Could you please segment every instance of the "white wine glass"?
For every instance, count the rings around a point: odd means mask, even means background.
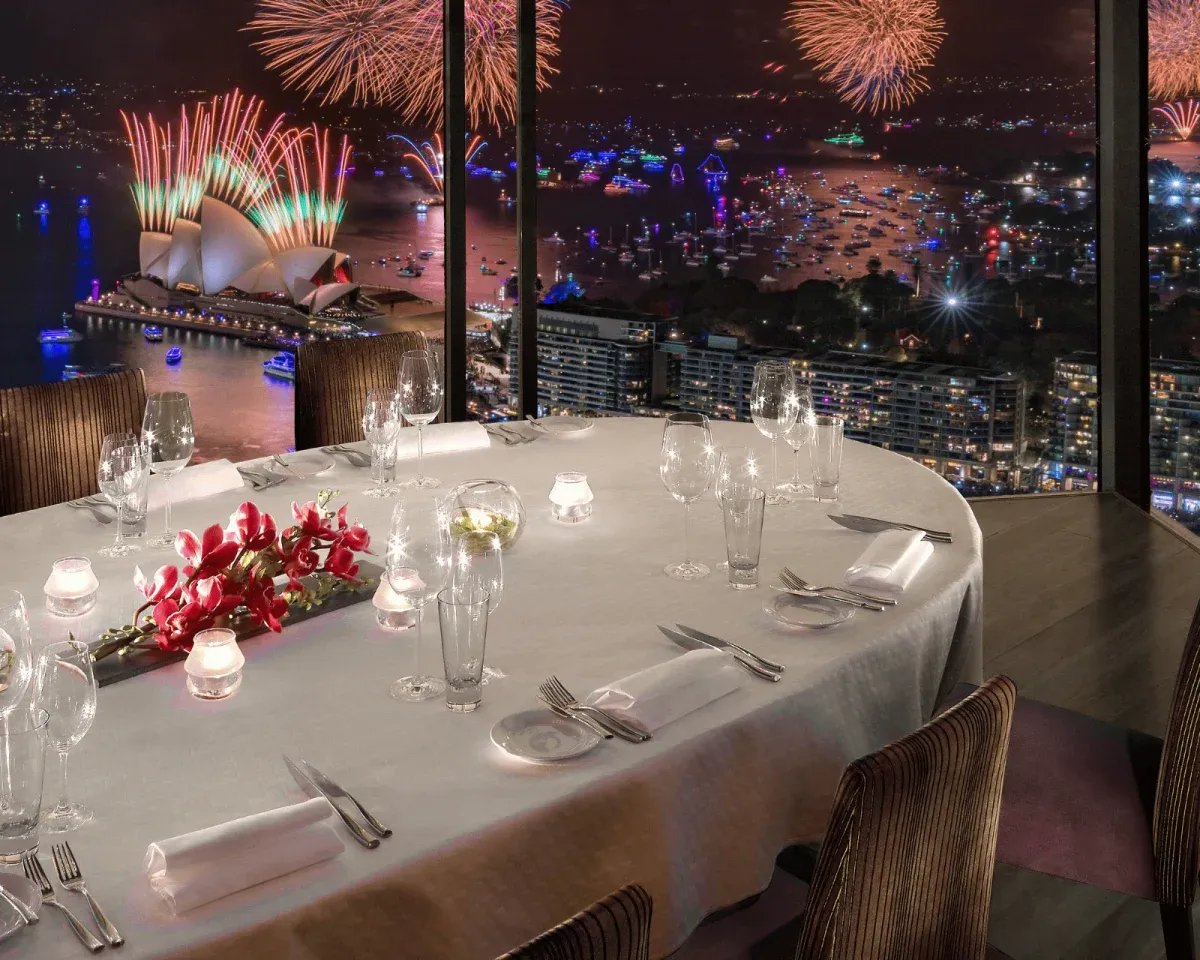
[[[129,433],[108,434],[103,440],[97,474],[98,484],[101,493],[114,505],[117,514],[116,529],[113,544],[98,550],[100,555],[106,557],[119,557],[127,555],[140,549],[140,545],[129,543],[123,539],[122,532],[127,505],[140,489],[150,466],[143,446]]]
[[[393,682],[390,688],[391,696],[397,700],[416,702],[436,697],[444,691],[446,685],[442,679],[421,673],[420,660],[424,608],[440,591],[448,578],[452,561],[451,548],[442,510],[437,502],[407,498],[397,503],[393,511],[387,547],[386,574],[390,587],[410,603],[416,613],[413,669],[411,673]]]
[[[82,803],[70,801],[67,786],[67,760],[69,752],[91,728],[95,716],[97,703],[97,687],[90,651],[85,643],[73,639],[49,644],[43,649],[38,661],[35,706],[47,710],[46,743],[59,754],[60,787],[58,803],[42,816],[41,827],[45,833],[62,833],[76,829],[92,820],[92,811]]]
[[[795,423],[798,409],[795,399],[795,377],[790,365],[780,361],[768,360],[755,363],[751,394],[751,418],[760,433],[772,441],[772,462],[769,486],[766,490],[768,503],[786,502],[786,498],[778,492],[778,445]]]
[[[660,454],[660,478],[673,497],[684,504],[684,558],[682,562],[668,564],[663,571],[672,579],[695,580],[706,576],[711,572],[706,565],[692,561],[689,531],[690,505],[701,497],[712,483],[717,463],[717,451],[713,444],[707,416],[693,413],[679,413],[667,416]]]
[[[416,475],[401,482],[400,487],[421,489],[436,488],[441,484],[439,479],[423,476],[423,427],[434,420],[440,412],[443,398],[443,388],[441,374],[435,353],[428,350],[413,350],[404,353],[401,360],[399,379],[400,410],[405,420],[417,427],[417,452]]]
[[[165,478],[165,525],[163,534],[149,541],[150,547],[158,549],[170,549],[174,547],[175,536],[171,521],[171,480],[189,463],[194,451],[194,428],[191,407],[187,394],[173,391],[153,394],[148,397],[142,427],[142,439],[148,448],[151,471]]]
[[[489,598],[488,605],[489,618],[496,611],[502,600],[504,588],[504,570],[502,545],[498,535],[485,531],[468,531],[457,538],[454,544],[450,583],[456,596],[469,596],[479,591],[485,592]],[[484,665],[483,683],[506,676],[502,670]]]
[[[813,495],[812,485],[803,481],[800,466],[801,452],[812,444],[815,434],[815,413],[811,388],[808,384],[797,383],[795,391],[797,414],[795,422],[785,435],[785,440],[793,451],[793,474],[791,479],[781,484],[779,489],[790,500],[810,499]]]
[[[364,492],[371,498],[387,498],[397,495],[398,489],[394,483],[396,456],[396,442],[403,424],[398,391],[386,390],[370,390],[366,397],[362,421],[364,436],[371,449],[371,469],[373,486]]]

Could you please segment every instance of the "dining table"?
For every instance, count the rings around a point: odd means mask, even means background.
[[[952,484],[916,461],[863,443],[845,442],[839,500],[767,504],[758,589],[733,590],[720,570],[693,582],[670,580],[663,566],[683,558],[683,508],[658,478],[662,419],[604,416],[571,437],[519,426],[535,440],[425,457],[424,471],[442,486],[401,495],[433,504],[459,481],[489,477],[511,483],[522,497],[527,520],[520,538],[504,555],[504,597],[487,624],[486,663],[495,670],[474,713],[451,712],[441,697],[413,704],[389,697],[390,682],[411,672],[415,631],[384,631],[370,602],[356,603],[243,641],[243,683],[229,699],[205,702],[189,695],[181,662],[102,687],[92,729],[69,755],[70,796],[91,806],[95,818],[72,834],[41,838],[44,864],[52,841],[69,840],[91,890],[124,936],[124,960],[177,957],[467,960],[496,958],[626,883],[639,882],[653,897],[652,955],[667,956],[709,915],[764,890],[780,852],[793,843],[820,841],[839,778],[846,763],[920,727],[956,682],[981,680],[982,537],[968,504]],[[506,754],[489,739],[492,726],[507,715],[536,707],[538,683],[554,674],[577,696],[682,654],[656,627],[677,622],[735,642],[787,667],[778,683],[743,673],[735,691],[661,728],[646,743],[607,740],[583,756],[553,764],[529,764]],[[395,832],[374,850],[362,848],[337,824],[347,846],[337,857],[175,916],[149,887],[143,864],[150,843],[306,799],[282,761],[282,754],[303,758],[331,777]],[[0,519],[0,584],[26,596],[35,647],[73,635],[94,644],[105,629],[127,623],[140,600],[133,573],[182,560],[148,548],[119,559],[98,556],[113,531],[86,510],[57,505]],[[950,532],[894,606],[815,631],[781,624],[764,611],[783,565],[816,584],[837,584],[873,537],[836,525],[828,516],[840,512],[895,519]],[[370,471],[336,454],[327,472],[255,492],[248,486],[174,506],[175,527],[200,531],[252,500],[283,528],[292,523],[292,507],[329,488],[368,529],[381,561],[395,499],[369,499]],[[83,617],[63,619],[45,611],[42,589],[54,559],[74,553],[90,557],[101,587],[96,607]],[[0,957],[73,960],[85,953],[60,915],[44,908],[42,920],[0,946]],[[714,568],[725,557],[721,510],[710,491],[691,507],[692,556]],[[592,516],[579,524],[555,520],[547,494],[561,471],[585,472],[594,495]],[[769,464],[770,444],[748,423],[712,422],[714,444],[752,446]],[[427,606],[421,660],[428,673],[442,672],[437,612]],[[49,757],[44,795],[51,806],[58,783]],[[83,898],[59,890],[60,896],[90,922]],[[779,471],[790,474],[791,450],[782,447]],[[413,460],[400,461],[397,476],[412,474]],[[151,536],[164,519],[150,514]]]

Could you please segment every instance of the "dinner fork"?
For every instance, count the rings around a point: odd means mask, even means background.
[[[604,739],[613,739],[613,734],[584,713],[574,714],[558,704],[539,694],[537,699],[550,709],[554,713],[559,716],[583,724]]]
[[[102,934],[111,946],[116,947],[124,944],[124,939],[107,917],[99,904],[87,890],[78,863],[68,842],[52,846],[52,854],[60,881],[65,888],[73,892],[81,894],[85,897]]]
[[[806,585],[800,586],[805,581],[800,581],[785,568],[781,573],[780,577],[787,591],[811,597],[816,596],[855,607],[877,611],[885,610],[883,605],[870,601],[863,600],[838,592],[838,588],[827,587],[818,589],[814,589]]]
[[[26,877],[38,886],[42,903],[56,907],[65,915],[71,928],[80,940],[90,952],[97,953],[104,949],[104,943],[92,934],[88,928],[63,904],[57,900],[49,879],[37,858],[35,853],[23,857],[21,862]]]
[[[843,587],[816,587],[796,574],[785,566],[782,573],[796,583],[800,589],[806,589],[815,591],[834,590],[865,601],[891,606],[896,605],[898,601],[892,598],[863,593]]]
[[[340,455],[344,457],[352,467],[361,468],[370,466],[370,459],[363,453],[343,445],[336,445],[322,448],[322,452],[332,455]]]
[[[543,697],[557,704],[572,713],[583,712],[595,717],[601,724],[621,738],[631,742],[638,743],[651,739],[651,734],[643,728],[636,726],[592,705],[579,702],[555,676],[551,677],[539,685],[539,691]]]
[[[90,512],[97,521],[106,524],[112,523],[115,518],[104,513],[98,505],[85,501],[68,501],[67,505],[73,508],[86,510]]]

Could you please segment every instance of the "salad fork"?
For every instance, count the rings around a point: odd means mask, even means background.
[[[599,722],[618,736],[630,742],[638,743],[651,739],[650,733],[592,705],[580,703],[554,675],[539,685],[539,692],[546,699],[574,714],[589,714]]]
[[[818,592],[830,590],[835,590],[861,600],[868,602],[893,606],[897,604],[897,599],[858,592],[848,588],[840,587],[819,587],[812,584],[797,575],[788,568],[784,567],[782,573],[796,584],[799,589]]]
[[[97,953],[104,949],[104,943],[100,940],[63,904],[59,902],[55,895],[50,881],[35,854],[30,854],[22,858],[22,866],[26,877],[38,886],[42,903],[53,906],[64,914],[72,930],[90,952]]]
[[[124,944],[124,939],[107,917],[99,904],[87,890],[78,863],[68,842],[53,845],[52,852],[60,882],[67,890],[84,895],[103,936],[111,946],[116,947]]]

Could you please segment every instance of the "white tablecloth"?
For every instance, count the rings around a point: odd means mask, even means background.
[[[601,420],[587,436],[429,458],[425,468],[445,485],[477,476],[507,479],[523,494],[529,520],[523,538],[507,556],[505,596],[490,625],[486,659],[508,676],[487,686],[478,712],[454,715],[438,700],[409,705],[388,698],[388,682],[411,668],[412,636],[384,634],[369,602],[247,641],[243,688],[229,701],[205,704],[186,695],[182,663],[104,688],[93,729],[71,755],[71,793],[95,808],[95,820],[69,838],[91,888],[125,935],[124,960],[182,955],[259,958],[492,958],[628,881],[642,882],[654,896],[654,954],[665,955],[709,913],[764,888],[776,855],[788,842],[819,837],[844,762],[918,727],[933,710],[940,687],[960,676],[979,680],[981,536],[969,508],[952,487],[921,466],[879,449],[846,443],[844,510],[907,519],[954,532],[955,544],[939,547],[897,608],[817,633],[791,632],[765,617],[768,589],[735,593],[717,572],[699,583],[671,582],[661,568],[682,555],[682,509],[657,478],[661,420]],[[680,653],[654,627],[677,621],[734,639],[789,667],[777,685],[749,677],[735,693],[660,730],[647,745],[607,742],[585,757],[556,768],[526,766],[503,755],[489,741],[489,729],[501,716],[534,706],[536,683],[554,672],[578,695]],[[334,860],[175,918],[151,894],[140,869],[148,843],[304,798],[279,759],[284,752],[305,758],[348,788],[396,833],[373,853],[353,843]],[[69,628],[93,640],[105,626],[126,622],[138,599],[129,580],[135,561],[153,570],[168,554],[106,560],[95,555],[113,529],[65,505],[3,519],[0,583],[25,592],[39,641],[61,638]],[[765,579],[785,563],[809,579],[835,583],[869,539],[831,524],[816,503],[768,507],[762,570]],[[291,481],[261,494],[233,492],[176,508],[176,523],[200,531],[250,497],[286,525],[291,501],[309,499],[318,487],[337,487],[383,549],[392,503],[361,497],[370,477],[339,460],[334,472],[310,482]],[[92,556],[101,584],[100,604],[82,623],[54,620],[41,609],[41,587],[53,558],[78,551]],[[546,497],[557,471],[585,470],[595,493],[594,517],[578,526],[553,522]],[[75,958],[82,953],[61,918],[48,909],[41,924],[0,948],[0,956]],[[711,495],[693,507],[693,554],[712,565],[723,557],[720,513]],[[714,424],[717,442],[768,447],[748,424]],[[440,669],[437,619],[426,617],[423,664]]]

